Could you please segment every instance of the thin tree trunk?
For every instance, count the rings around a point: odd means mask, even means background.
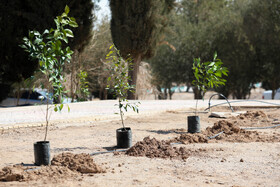
[[[271,96],[272,100],[274,100],[275,92],[277,88],[276,87],[275,81],[273,79],[272,84],[272,98]]]
[[[174,92],[170,89],[172,88],[170,87],[167,89],[169,90],[168,95],[169,93],[169,99],[172,100],[172,95],[173,95],[175,91]]]
[[[194,99],[202,99],[202,94],[200,90],[196,87],[193,87],[194,97]]]
[[[139,69],[139,67],[141,60],[141,55],[137,56],[139,57],[134,58],[133,64],[133,68],[130,70],[129,70],[128,74],[130,78],[129,83],[130,85],[134,85],[135,87],[135,88],[134,92],[130,92],[129,90],[127,99],[134,100],[138,99],[137,98],[136,89],[137,77]]]

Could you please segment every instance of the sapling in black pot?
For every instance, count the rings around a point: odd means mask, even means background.
[[[135,103],[130,102],[126,99],[129,92],[135,92],[135,86],[129,84],[130,77],[128,73],[132,65],[132,58],[128,57],[124,59],[121,55],[119,50],[113,45],[109,47],[110,51],[106,56],[109,68],[110,76],[108,79],[108,83],[107,88],[113,87],[113,91],[114,95],[118,100],[118,104],[115,105],[118,107],[118,113],[121,119],[122,127],[116,130],[117,144],[117,148],[128,148],[132,146],[132,132],[130,127],[125,127],[124,122],[124,111],[127,111],[129,107],[135,112],[139,113],[138,108],[139,102],[133,102]]]
[[[29,31],[29,37],[23,37],[23,45],[20,46],[27,52],[32,59],[38,60],[40,66],[39,70],[43,73],[45,79],[48,83],[46,87],[41,84],[41,88],[47,90],[47,98],[40,98],[47,100],[45,117],[46,122],[45,129],[45,135],[43,141],[39,141],[34,143],[34,147],[35,165],[50,165],[50,144],[47,140],[48,128],[50,124],[51,110],[57,112],[63,110],[63,97],[66,93],[65,88],[62,83],[65,82],[63,74],[63,67],[66,62],[70,63],[71,56],[73,52],[67,45],[69,37],[74,37],[73,32],[66,26],[74,27],[78,26],[74,18],[68,16],[69,11],[69,7],[65,6],[65,11],[61,16],[57,16],[54,20],[56,25],[56,29],[51,28],[50,30],[46,29],[42,34],[37,31]],[[56,104],[51,105],[53,101]],[[68,105],[68,112],[70,109]],[[51,92],[52,90],[52,94],[48,94]]]
[[[194,59],[193,68],[192,68],[194,73],[195,79],[192,83],[194,86],[198,88],[198,90],[202,91],[202,99],[204,99],[204,96],[208,88],[210,88],[217,87],[221,85],[225,85],[226,80],[221,77],[224,76],[222,75],[227,76],[228,71],[226,67],[222,67],[222,63],[223,64],[221,60],[217,58],[217,53],[215,52],[214,56],[213,61],[205,62],[201,62],[200,58],[196,58]],[[198,99],[196,100],[195,115],[193,116],[188,116],[188,132],[193,133],[201,132],[200,131],[200,118],[197,114],[197,111]]]

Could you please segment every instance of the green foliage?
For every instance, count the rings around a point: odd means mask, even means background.
[[[69,6],[65,6],[65,12],[61,16],[57,16],[54,20],[56,24],[56,29],[51,28],[50,30],[46,29],[42,34],[37,31],[29,31],[29,37],[24,37],[23,40],[24,44],[20,46],[29,53],[30,57],[39,61],[40,71],[45,74],[53,89],[53,100],[61,100],[61,103],[59,105],[55,104],[54,111],[61,111],[63,107],[63,100],[62,96],[65,94],[64,87],[62,83],[64,82],[63,69],[65,62],[70,62],[71,56],[74,52],[68,46],[63,48],[63,43],[68,43],[68,37],[74,37],[73,33],[70,29],[64,28],[67,26],[74,27],[78,27],[74,17],[68,17],[69,10]]]
[[[161,41],[163,36],[166,31],[166,28],[169,22],[169,14],[173,9],[175,0],[152,0],[132,1],[128,1],[110,0],[110,7],[112,15],[111,24],[111,30],[113,42],[120,51],[122,56],[125,57],[128,55],[132,56],[134,61],[133,68],[129,72],[129,76],[131,77],[130,84],[132,85],[136,85],[138,69],[140,63],[142,59],[147,59],[152,57],[155,53],[156,49],[158,45]],[[136,99],[136,94],[129,92],[127,97],[130,99]]]
[[[95,6],[92,0],[61,0],[57,1],[49,0],[40,1],[20,0],[0,0],[0,22],[1,26],[0,33],[0,79],[0,101],[6,97],[10,90],[13,90],[12,84],[23,81],[34,74],[34,71],[38,70],[38,62],[30,60],[28,54],[17,46],[22,43],[22,38],[28,35],[29,30],[36,30],[43,34],[45,28],[55,27],[55,23],[53,22],[53,18],[60,14],[67,3],[71,10],[68,16],[75,17],[79,27],[73,31],[75,38],[69,38],[69,45],[71,49],[82,51],[85,46],[90,40],[91,32],[95,18],[93,10]]]
[[[80,89],[79,90],[78,89],[76,94],[78,95],[78,101],[86,101],[88,97],[90,94],[88,87],[88,82],[86,81],[88,74],[86,71],[82,71],[82,69],[78,75],[79,81],[79,85]]]
[[[157,52],[157,56],[150,61],[154,78],[159,82],[165,80],[170,84],[185,84],[189,86],[194,78],[195,78],[192,71],[193,59],[199,56],[202,62],[212,58],[212,54],[217,51],[224,64],[229,70],[226,86],[221,86],[215,90],[227,96],[231,95],[235,98],[243,99],[249,94],[253,84],[260,80],[260,66],[257,62],[255,56],[256,53],[248,40],[246,33],[243,29],[242,12],[246,11],[248,2],[247,0],[226,1],[227,0],[201,0],[197,1],[183,0],[177,3],[175,14],[171,14],[172,23],[169,27],[173,32],[164,39],[176,48],[176,52],[170,49],[166,46],[161,46]],[[199,98],[203,96],[194,87],[194,92],[195,98]],[[256,32],[252,29],[252,33],[259,33],[258,38],[262,38],[261,32]]]
[[[131,92],[135,91],[135,89],[134,85],[130,85],[128,81],[131,78],[128,74],[129,69],[131,68],[132,62],[132,58],[128,57],[125,59],[121,56],[120,51],[114,46],[116,45],[111,45],[109,49],[111,50],[109,52],[106,56],[107,61],[110,65],[110,69],[108,70],[112,73],[108,79],[108,83],[109,83],[107,86],[109,89],[111,85],[112,86],[114,91],[115,96],[118,97],[118,106],[120,113],[119,113],[121,117],[123,128],[125,128],[123,120],[124,110],[127,112],[128,108],[130,108],[135,112],[139,113],[138,106],[139,102],[135,103],[133,103],[129,102],[126,98],[129,91]]]
[[[112,15],[111,24],[111,31],[113,40],[116,46],[121,52],[121,54],[125,56],[130,55],[134,58],[140,54],[142,58],[149,58],[153,56],[156,48],[161,39],[169,20],[168,15],[171,11],[174,5],[175,0],[152,0],[132,1],[128,1],[110,0],[110,6]]]
[[[74,37],[73,32],[69,29],[64,27],[68,26],[73,27],[78,27],[74,17],[68,17],[69,10],[69,6],[65,6],[65,12],[61,16],[57,16],[54,20],[56,24],[56,29],[46,29],[42,34],[37,31],[29,31],[29,37],[23,37],[23,45],[20,46],[27,52],[32,59],[38,60],[40,66],[40,70],[45,76],[51,86],[47,88],[49,93],[51,88],[53,91],[53,95],[52,97],[54,101],[60,101],[60,103],[54,105],[54,112],[61,111],[63,108],[63,96],[65,92],[63,84],[64,80],[63,71],[63,67],[66,62],[70,62],[71,56],[73,52],[68,45],[67,47],[68,39],[70,37]],[[46,141],[47,130],[49,117],[48,114],[49,107],[47,104],[46,121],[46,132],[45,139]],[[70,110],[69,105],[67,110]],[[66,45],[66,47],[63,46]]]
[[[106,70],[108,65],[105,59],[108,52],[108,48],[112,43],[110,28],[110,23],[108,17],[104,17],[100,23],[96,25],[96,26],[92,32],[92,38],[89,44],[85,49],[82,54],[82,58],[83,68],[87,70],[88,74],[87,80],[90,82],[89,87],[90,92],[93,93],[94,97],[98,97],[102,100],[108,98],[107,88],[107,79],[110,75],[109,76],[109,71]]]
[[[272,100],[274,97],[275,92],[280,86],[280,76],[279,72],[280,66],[279,60],[280,61],[279,49],[280,43],[280,17],[279,15],[280,1],[276,0],[268,0],[264,1],[258,0],[249,1],[248,7],[243,13],[243,25],[242,25],[250,43],[255,53],[255,62],[258,72],[258,77],[268,86],[267,88],[272,90]]]
[[[192,81],[193,85],[198,87],[198,89],[202,90],[203,94],[204,95],[208,88],[210,88],[217,87],[221,85],[225,85],[226,80],[222,78],[223,75],[228,76],[228,71],[226,67],[222,67],[222,63],[220,59],[217,59],[217,53],[215,53],[214,56],[213,61],[207,62],[201,62],[200,58],[196,58],[194,59],[193,68],[192,67],[194,74],[195,78],[196,79]]]

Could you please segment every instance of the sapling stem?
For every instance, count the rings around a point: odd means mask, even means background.
[[[49,113],[48,115],[49,111],[49,102],[48,98],[46,98],[47,100],[46,114],[46,123],[45,136],[44,141],[46,141],[48,130],[49,118],[48,117]]]
[[[61,99],[64,93],[64,87],[62,83],[64,81],[63,72],[64,62],[70,62],[71,56],[73,53],[69,46],[65,46],[65,43],[68,43],[68,37],[74,37],[73,32],[69,29],[63,28],[67,26],[74,27],[79,27],[74,18],[68,16],[69,8],[66,4],[65,11],[62,15],[55,18],[54,20],[56,24],[56,31],[52,27],[50,30],[46,29],[43,34],[35,30],[29,32],[29,37],[23,37],[23,45],[19,45],[27,52],[28,52],[30,57],[34,59],[38,60],[40,67],[41,72],[46,75],[46,79],[49,83],[47,90],[49,94],[50,89],[50,85],[52,87],[54,94],[53,101],[58,100],[61,105],[54,105],[54,111],[56,112],[62,110],[63,106]],[[46,141],[48,133],[48,128],[51,115],[51,111],[49,111],[52,107],[49,107],[49,98],[45,98],[47,99],[46,115],[45,117],[46,123],[45,136],[44,141]],[[42,89],[44,87],[41,85]]]
[[[197,115],[197,110],[198,100],[197,98],[196,102],[195,115],[196,117]]]
[[[125,129],[123,117],[123,112],[121,108],[121,100],[119,97],[119,108],[120,112],[121,120],[123,127],[123,129]]]

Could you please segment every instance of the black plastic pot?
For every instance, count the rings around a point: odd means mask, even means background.
[[[199,133],[200,131],[200,117],[198,116],[188,116],[188,132],[191,133]]]
[[[50,163],[50,145],[49,141],[40,141],[35,143],[34,144],[34,149],[35,165],[41,166],[39,165],[49,165]]]
[[[132,133],[131,128],[127,127],[129,128],[120,128],[116,130],[117,143],[117,147],[120,148],[130,148],[132,145]]]

